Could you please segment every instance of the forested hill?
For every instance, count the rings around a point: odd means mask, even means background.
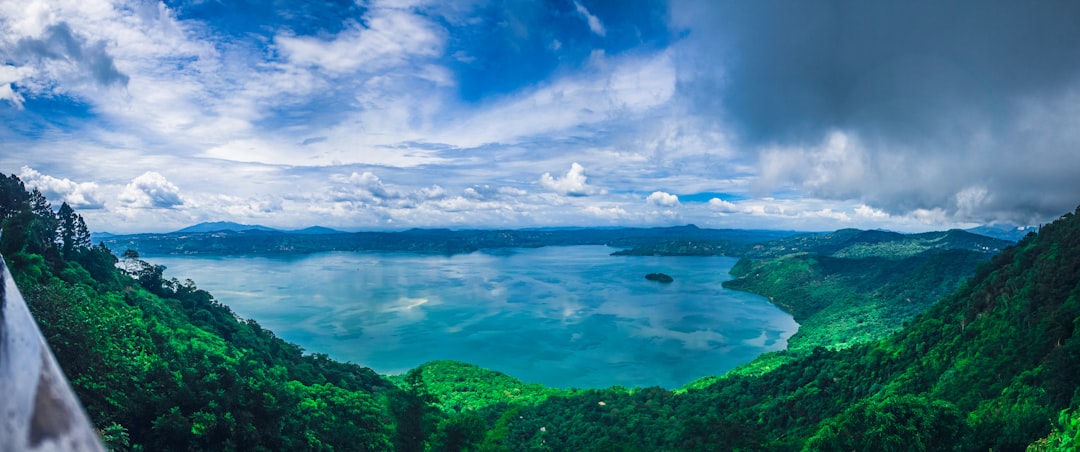
[[[512,451],[543,444],[554,450],[612,450],[930,450],[1015,451],[1033,445],[1033,450],[1074,450],[1080,439],[1080,313],[1080,208],[993,257],[971,279],[889,338],[840,350],[818,349],[759,376],[734,376],[677,394],[657,389],[633,391],[601,390],[549,398],[539,405],[518,410],[501,426]]]
[[[912,234],[875,230],[843,229],[833,232],[825,233],[798,234],[754,245],[745,255],[754,259],[772,258],[799,253],[806,253],[843,258],[878,257],[896,259],[915,255],[932,250],[964,250],[987,254],[994,254],[1014,243],[961,230],[938,231]]]
[[[802,327],[789,341],[789,351],[808,350],[818,346],[840,348],[863,342],[881,339],[900,329],[903,324],[941,298],[955,290],[973,274],[978,265],[1012,243],[959,230],[908,234],[870,230],[843,229],[832,233],[795,235],[753,245],[730,273],[738,278],[724,283],[725,287],[758,293],[789,312]]]
[[[116,268],[117,259],[106,246],[93,246],[83,219],[65,203],[56,212],[38,190],[27,192],[17,176],[0,177],[0,249],[32,313],[68,379],[110,448],[119,450],[416,450],[425,438],[415,426],[432,412],[415,391],[403,390],[369,369],[332,360],[322,354],[304,354],[302,348],[280,339],[253,320],[243,320],[189,280],[164,279],[161,268],[138,261],[124,272]]]
[[[27,191],[16,176],[0,177],[0,250],[50,346],[107,444],[115,450],[474,450],[497,451],[546,450],[998,450],[1073,450],[1080,441],[1080,272],[1080,209],[1044,227],[980,265],[971,278],[887,338],[859,343],[841,349],[811,348],[770,371],[752,375],[739,374],[675,391],[653,388],[618,388],[564,391],[524,384],[512,377],[460,363],[435,361],[391,381],[365,368],[301,350],[249,320],[242,320],[191,281],[166,280],[161,268],[133,259],[123,271],[106,245],[91,245],[83,219],[66,204],[54,209],[38,191]],[[913,282],[937,272],[936,256],[975,251],[946,249],[927,254],[926,249],[889,262],[926,258],[924,270],[910,275]],[[853,257],[818,252],[814,258],[849,259]],[[812,255],[802,251],[776,259]],[[858,259],[883,259],[868,252]]]
[[[803,252],[840,257],[862,257],[875,256],[891,258],[910,256],[932,250],[959,249],[988,254],[995,253],[1014,242],[993,238],[959,230],[941,231],[912,234],[875,230],[843,229],[834,232],[790,234],[775,238],[762,238],[748,247],[732,247],[722,241],[696,238],[687,238],[679,240],[666,240],[637,244],[632,248],[614,253],[620,255],[717,255],[744,256],[757,259],[772,258]]]
[[[211,223],[165,234],[108,235],[99,239],[113,250],[131,249],[143,254],[270,254],[330,251],[396,251],[445,254],[466,253],[486,248],[531,247],[562,245],[607,245],[617,247],[649,247],[661,243],[707,243],[718,252],[712,254],[740,255],[756,243],[793,235],[792,231],[705,229],[691,225],[674,227],[596,229],[592,228],[493,230],[414,229],[397,232],[341,232],[320,228],[295,231],[278,231],[263,227],[215,224]]]

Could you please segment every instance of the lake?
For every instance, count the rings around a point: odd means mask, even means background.
[[[765,352],[783,349],[798,326],[791,317],[761,296],[722,288],[736,259],[727,257],[665,257],[609,256],[616,249],[603,246],[570,246],[527,249],[499,249],[452,256],[361,252],[333,252],[294,256],[142,256],[145,261],[166,266],[166,278],[190,279],[242,317],[254,319],[280,337],[315,352],[367,366],[383,374],[400,374],[425,362],[440,359],[460,360],[506,373],[524,381],[562,388],[640,387],[657,386],[674,389],[702,376],[718,375]],[[656,272],[670,274],[675,281],[667,285],[644,279],[644,274]]]

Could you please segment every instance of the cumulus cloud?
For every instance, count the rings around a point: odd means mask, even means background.
[[[874,220],[883,220],[889,218],[888,214],[878,209],[873,208],[864,204],[855,207],[854,212],[857,217]]]
[[[476,199],[483,199],[484,197],[476,188],[472,187],[467,187],[463,192],[463,196],[467,198]]]
[[[347,176],[338,175],[333,178],[342,184],[334,188],[331,196],[333,201],[358,201],[368,203],[379,204],[389,200],[401,199],[406,195],[398,190],[387,187],[378,176],[368,170],[361,173],[354,172]],[[433,190],[430,194],[437,194],[438,190]]]
[[[501,195],[513,197],[517,197],[524,196],[528,194],[528,192],[524,190],[512,187],[504,187],[506,186],[497,188],[497,192]]]
[[[593,205],[585,207],[584,211],[593,216],[610,220],[619,220],[627,218],[629,214],[625,209],[620,206],[606,206]]]
[[[57,178],[43,174],[25,165],[21,170],[20,177],[26,185],[38,188],[47,198],[68,203],[72,207],[78,209],[100,209],[105,206],[104,197],[98,184],[94,182],[86,182],[78,183],[66,178]]]
[[[647,196],[646,201],[650,204],[662,207],[675,207],[680,204],[678,196],[662,191],[656,191]]]
[[[160,173],[148,171],[132,180],[122,191],[118,199],[131,208],[169,209],[178,207],[184,204],[179,188],[170,182]]]
[[[729,213],[738,211],[737,207],[734,203],[724,200],[717,198],[711,198],[707,204],[710,208],[720,212]]]
[[[563,196],[569,196],[582,197],[597,194],[604,194],[604,190],[588,185],[584,167],[576,162],[573,162],[568,172],[562,178],[554,177],[549,173],[544,173],[541,177],[539,181],[542,187],[555,192]]]
[[[0,100],[5,100],[9,102],[17,108],[21,110],[25,101],[24,97],[13,89],[13,83],[18,81],[23,77],[22,73],[26,72],[25,70],[11,65],[2,65],[0,68]]]
[[[446,190],[442,187],[436,184],[429,187],[422,188],[416,192],[417,197],[422,200],[433,199],[438,199],[446,196]]]

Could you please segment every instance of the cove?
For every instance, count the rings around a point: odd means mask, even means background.
[[[451,256],[396,253],[336,252],[282,256],[225,256],[155,255],[142,257],[149,262],[166,266],[165,278],[190,279],[242,317],[254,319],[283,339],[315,352],[366,366],[385,374],[399,374],[430,360],[449,359],[473,363],[526,381],[560,388],[647,387],[676,388],[700,377],[720,374],[765,352],[783,349],[798,325],[790,316],[758,295],[722,288],[736,259],[727,257],[609,256],[616,249],[603,246],[569,246],[522,249],[496,249]],[[669,285],[646,280],[643,275],[660,272],[675,278]]]

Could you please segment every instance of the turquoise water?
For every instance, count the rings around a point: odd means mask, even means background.
[[[724,257],[657,257],[609,256],[615,250],[601,245],[482,251],[466,255],[440,256],[391,253],[334,252],[285,257],[143,256],[149,262],[166,265],[166,278],[190,279],[245,318],[252,318],[284,339],[340,360],[355,362],[386,374],[402,373],[427,361],[443,358],[464,361],[501,371],[522,380],[557,387],[659,386],[673,389],[700,377],[720,374],[764,352],[783,349],[798,326],[790,316],[759,296],[722,288],[736,259]],[[643,279],[645,273],[662,272],[675,277],[672,284],[661,284]]]

